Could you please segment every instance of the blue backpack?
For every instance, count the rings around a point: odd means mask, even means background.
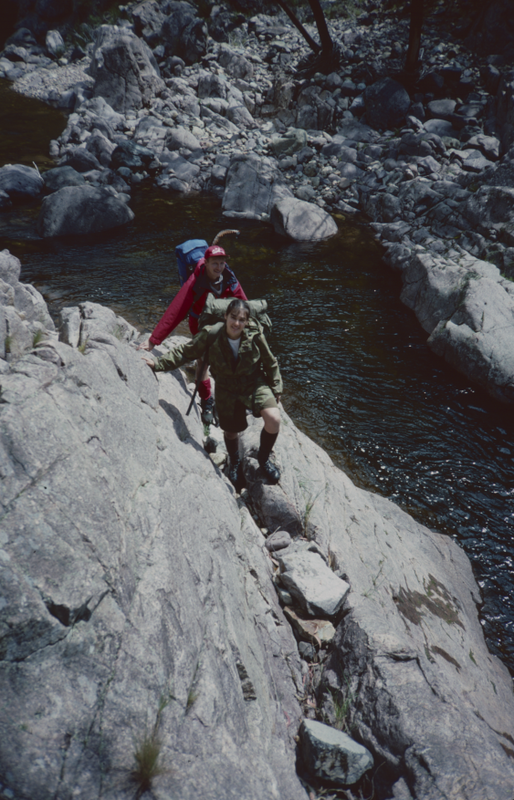
[[[199,239],[191,239],[177,246],[175,250],[177,261],[180,284],[181,288],[193,272],[199,260],[203,257],[206,250],[209,246],[206,240]],[[221,238],[228,234],[232,234],[239,235],[239,230],[233,229],[226,229],[219,232],[211,244],[216,245]]]
[[[175,250],[177,261],[180,286],[182,287],[193,272],[197,263],[203,256],[209,245],[205,240],[197,239],[191,239],[177,246]]]

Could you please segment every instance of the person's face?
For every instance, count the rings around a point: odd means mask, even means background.
[[[226,265],[224,257],[214,256],[209,258],[205,260],[206,273],[208,278],[210,282],[215,282],[223,272]]]
[[[248,321],[247,313],[242,309],[237,310],[233,310],[225,315],[227,336],[232,339],[238,339],[241,335]]]

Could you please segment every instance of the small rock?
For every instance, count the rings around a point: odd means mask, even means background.
[[[363,776],[365,772],[373,767],[373,757],[369,751],[345,733],[322,723],[312,720],[303,720],[300,730],[300,749],[305,766],[311,775],[339,786],[353,785]]]
[[[280,581],[284,588],[290,591],[304,609],[313,616],[319,614],[330,617],[336,615],[341,608],[350,588],[347,583],[335,575],[323,560],[319,554],[303,544],[288,548],[285,552],[277,556],[281,568]]]
[[[304,660],[312,661],[316,655],[316,651],[313,645],[307,642],[301,641],[298,645],[298,649],[301,656]]]
[[[272,149],[276,156],[285,155],[290,155],[301,150],[307,146],[307,135],[305,130],[294,128],[289,128],[285,134],[273,136],[271,143]]]
[[[455,134],[455,132],[451,122],[447,120],[436,118],[428,120],[424,123],[424,127],[427,132],[436,134],[439,136],[451,136]]]
[[[327,643],[333,640],[336,632],[334,626],[328,620],[310,619],[304,619],[297,614],[291,607],[293,599],[290,604],[285,604],[284,613],[286,617],[295,631],[298,637],[306,640],[315,646],[320,647],[322,643]],[[282,598],[286,593],[281,588],[277,586],[277,591]]]
[[[478,173],[490,166],[491,166],[491,162],[486,158],[477,150],[473,150],[465,160],[462,164],[462,168],[467,171],[474,172]]]
[[[60,58],[64,52],[65,46],[63,38],[59,31],[55,30],[49,30],[46,35],[45,43],[48,51],[54,58]]]
[[[367,119],[372,126],[381,129],[393,128],[402,124],[410,105],[410,97],[403,86],[390,78],[383,78],[367,87],[364,95]]]
[[[500,149],[501,145],[499,139],[493,136],[478,135],[470,138],[466,143],[466,148],[476,148],[480,150],[484,156],[492,161],[498,160],[500,153]]]
[[[441,100],[435,100],[428,103],[428,109],[432,118],[447,119],[454,112],[456,105],[456,101],[449,99],[445,99]]]
[[[292,605],[294,601],[290,593],[278,586],[275,587],[281,603],[287,607]]]
[[[312,201],[316,195],[316,191],[311,184],[301,184],[296,190],[296,196],[301,200],[308,202]]]
[[[283,549],[287,547],[292,543],[292,539],[289,533],[285,531],[276,531],[268,537],[265,544],[267,549],[271,552],[278,550]]]

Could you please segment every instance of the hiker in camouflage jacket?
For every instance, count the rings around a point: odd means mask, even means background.
[[[270,482],[277,483],[281,474],[269,458],[280,428],[280,413],[278,405],[282,391],[282,381],[277,361],[270,349],[261,328],[250,324],[250,308],[244,300],[236,299],[229,304],[225,317],[225,323],[214,340],[209,344],[211,328],[207,327],[202,330],[190,341],[175,348],[154,361],[144,356],[145,362],[156,371],[173,370],[194,359],[203,357],[208,347],[208,360],[215,382],[215,395],[220,425],[224,432],[226,445],[230,460],[228,474],[233,483],[237,485],[240,468],[240,461],[238,449],[238,434],[247,428],[246,411],[251,410],[255,417],[262,417],[264,422],[258,458],[261,469]]]

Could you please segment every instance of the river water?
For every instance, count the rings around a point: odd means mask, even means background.
[[[267,297],[273,326],[270,344],[278,357],[285,382],[283,405],[299,427],[320,444],[357,484],[392,499],[425,525],[455,538],[468,553],[484,599],[480,614],[488,646],[514,672],[514,425],[512,411],[489,399],[431,353],[414,314],[399,302],[400,280],[381,260],[381,252],[366,228],[340,220],[340,233],[328,242],[315,245],[291,244],[276,236],[269,226],[256,222],[235,224],[242,234],[224,239],[231,263],[249,298]],[[63,306],[89,300],[106,304],[143,330],[150,331],[179,287],[173,250],[176,244],[190,237],[211,239],[218,231],[235,223],[221,216],[220,203],[211,197],[181,197],[143,186],[133,196],[134,221],[124,229],[82,239],[43,241],[34,234],[38,207],[17,209],[0,216],[0,249],[7,248],[22,260],[22,279],[40,289],[54,314]],[[64,128],[63,116],[44,106],[13,95],[0,86],[0,109],[4,94],[9,93],[9,136],[1,137],[0,162],[51,165],[47,157],[48,141]],[[6,131],[6,117],[0,112],[0,126]]]

